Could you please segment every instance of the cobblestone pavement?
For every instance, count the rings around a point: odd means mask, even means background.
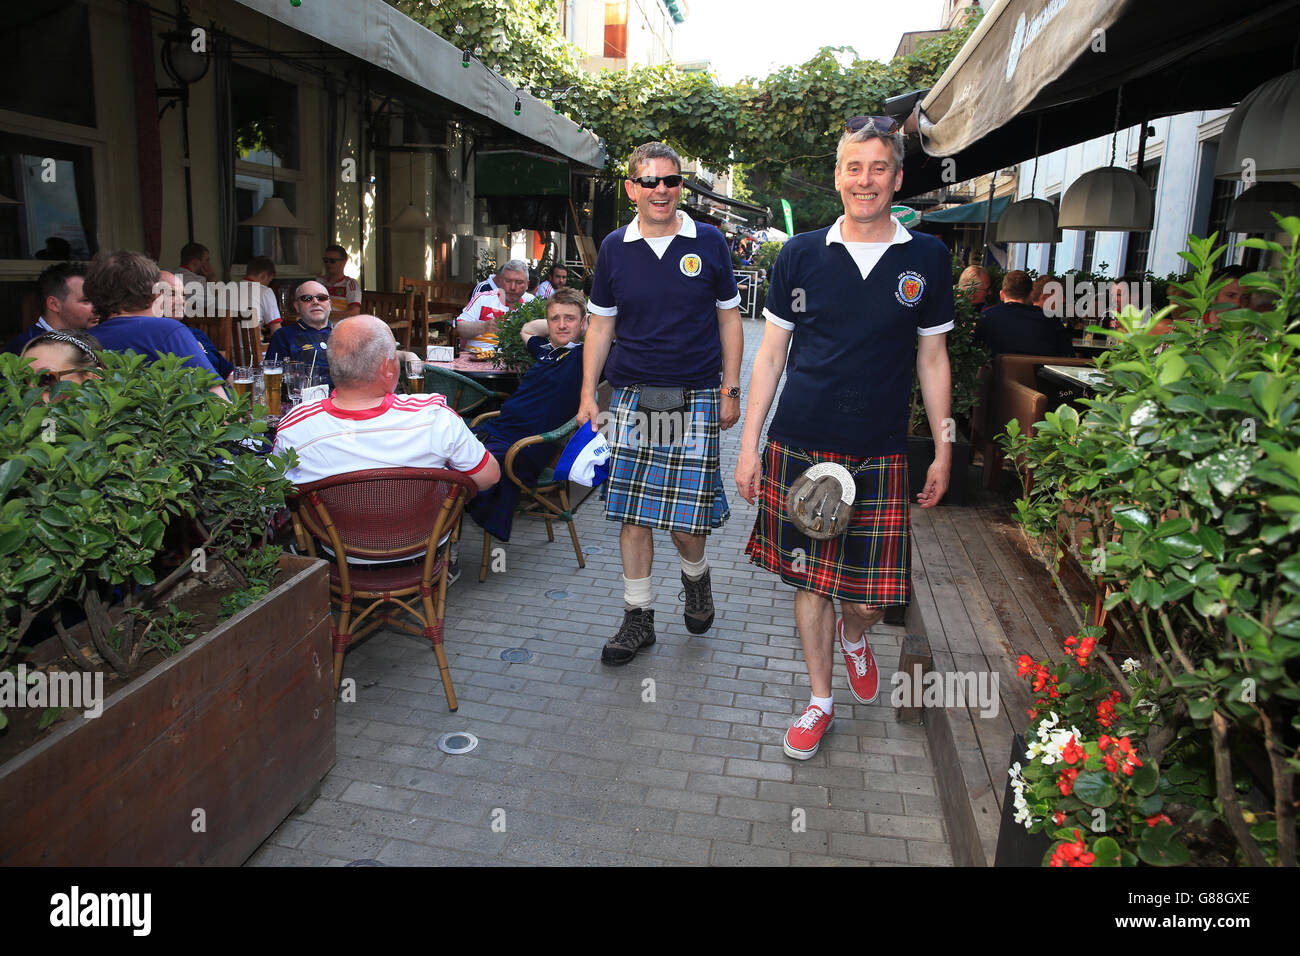
[[[577,516],[588,567],[579,571],[564,528],[547,544],[543,523],[520,520],[505,553],[506,571],[476,582],[479,530],[466,520],[460,581],[449,591],[446,647],[461,709],[448,712],[432,651],[424,640],[397,632],[378,633],[348,653],[343,674],[356,680],[356,702],[337,704],[337,760],[313,805],[284,822],[248,862],[253,865],[338,865],[366,858],[390,865],[681,865],[951,865],[951,858],[922,727],[895,722],[886,682],[875,705],[858,705],[849,694],[842,663],[836,663],[836,721],[815,758],[798,763],[783,755],[782,736],[810,694],[793,619],[793,590],[751,566],[743,552],[756,510],[731,493],[740,426],[723,433],[722,462],[733,517],[707,546],[718,616],[705,636],[691,636],[683,626],[679,563],[667,534],[657,534],[654,573],[657,644],[620,669],[600,665],[600,650],[622,620],[618,524],[604,520],[602,502],[588,501]],[[870,639],[883,676],[896,670],[903,632],[881,626]],[[435,747],[440,735],[461,729],[476,734],[480,744],[469,754],[449,757]],[[763,323],[745,322],[745,385]],[[516,647],[533,653],[527,663],[507,663],[500,654]]]

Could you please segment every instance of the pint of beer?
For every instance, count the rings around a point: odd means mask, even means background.
[[[265,387],[265,401],[269,417],[279,417],[281,410],[283,367],[278,361],[266,361],[263,365],[263,375]]]
[[[419,394],[424,392],[424,363],[418,359],[411,359],[406,362],[407,370],[407,391],[411,394]]]
[[[232,381],[233,387],[237,396],[251,396],[254,380],[254,370],[250,367],[236,367],[234,372]]]

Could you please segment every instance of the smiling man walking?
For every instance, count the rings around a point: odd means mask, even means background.
[[[910,603],[906,437],[914,363],[933,435],[942,436],[951,398],[946,332],[954,326],[949,256],[939,239],[906,230],[891,215],[891,201],[902,180],[903,138],[889,117],[858,117],[850,121],[837,149],[835,180],[845,212],[831,227],[791,238],[776,260],[766,301],[764,338],[755,359],[735,480],[741,496],[752,503],[759,496],[759,514],[747,549],[752,561],[796,587],[795,617],[811,681],[812,699],[785,736],[784,751],[795,760],[813,757],[832,718],[832,639],[838,636],[853,697],[864,704],[875,700],[880,679],[865,633],[883,617],[885,606]],[[786,512],[790,488],[811,465],[840,465],[852,478],[852,504],[844,532],[825,539],[810,537]],[[916,498],[923,509],[937,504],[947,490],[952,444],[936,441],[936,457]],[[759,437],[784,369],[787,379],[760,461]],[[843,616],[837,619],[833,602],[839,598]]]
[[[713,624],[714,610],[705,546],[708,534],[730,516],[719,465],[719,428],[730,428],[739,418],[739,376],[743,345],[738,293],[728,247],[719,229],[695,222],[677,209],[683,187],[679,155],[662,142],[639,146],[630,156],[625,191],[638,210],[634,221],[606,237],[599,253],[590,301],[579,424],[596,424],[598,413],[596,390],[602,368],[615,391],[610,410],[613,426],[606,518],[622,522],[620,545],[623,569],[624,621],[601,655],[604,664],[623,665],[656,640],[651,582],[654,528],[669,531],[680,556],[687,630],[700,635]],[[684,428],[660,428],[663,422],[688,423]],[[675,431],[675,441],[663,441],[665,431]]]

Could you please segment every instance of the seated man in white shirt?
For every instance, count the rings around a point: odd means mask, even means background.
[[[462,348],[495,349],[498,343],[496,320],[521,304],[532,300],[534,296],[526,292],[528,281],[528,267],[523,260],[509,260],[497,274],[498,289],[481,292],[472,298],[465,309],[456,320],[457,333]]]
[[[280,328],[282,320],[277,299],[271,284],[276,276],[276,265],[269,257],[255,256],[248,261],[243,281],[255,287],[243,296],[256,305],[256,310],[262,326],[271,335]]]
[[[500,479],[499,465],[440,394],[394,395],[394,390],[402,374],[402,360],[390,328],[379,318],[364,315],[346,319],[335,326],[329,340],[328,359],[335,392],[330,397],[298,406],[285,416],[278,427],[274,447],[276,454],[294,447],[300,460],[286,475],[298,485],[344,473],[367,469],[401,467],[453,469],[467,474],[479,489],[489,488]]]

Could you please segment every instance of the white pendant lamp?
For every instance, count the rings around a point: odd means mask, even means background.
[[[1243,178],[1247,181],[1284,181],[1300,179],[1300,69],[1265,82],[1247,95],[1230,115],[1220,139],[1214,176],[1219,179]]]
[[[1229,209],[1226,221],[1226,231],[1234,233],[1271,233],[1279,230],[1272,212],[1284,216],[1300,216],[1300,187],[1288,182],[1260,182],[1234,199]]]
[[[1062,198],[1057,222],[1061,229],[1100,231],[1149,231],[1153,228],[1154,206],[1152,190],[1140,176],[1126,169],[1110,166],[1092,170],[1078,178]]]
[[[297,229],[301,228],[297,220],[280,197],[273,196],[266,199],[254,215],[240,222],[240,226],[250,226]]]

